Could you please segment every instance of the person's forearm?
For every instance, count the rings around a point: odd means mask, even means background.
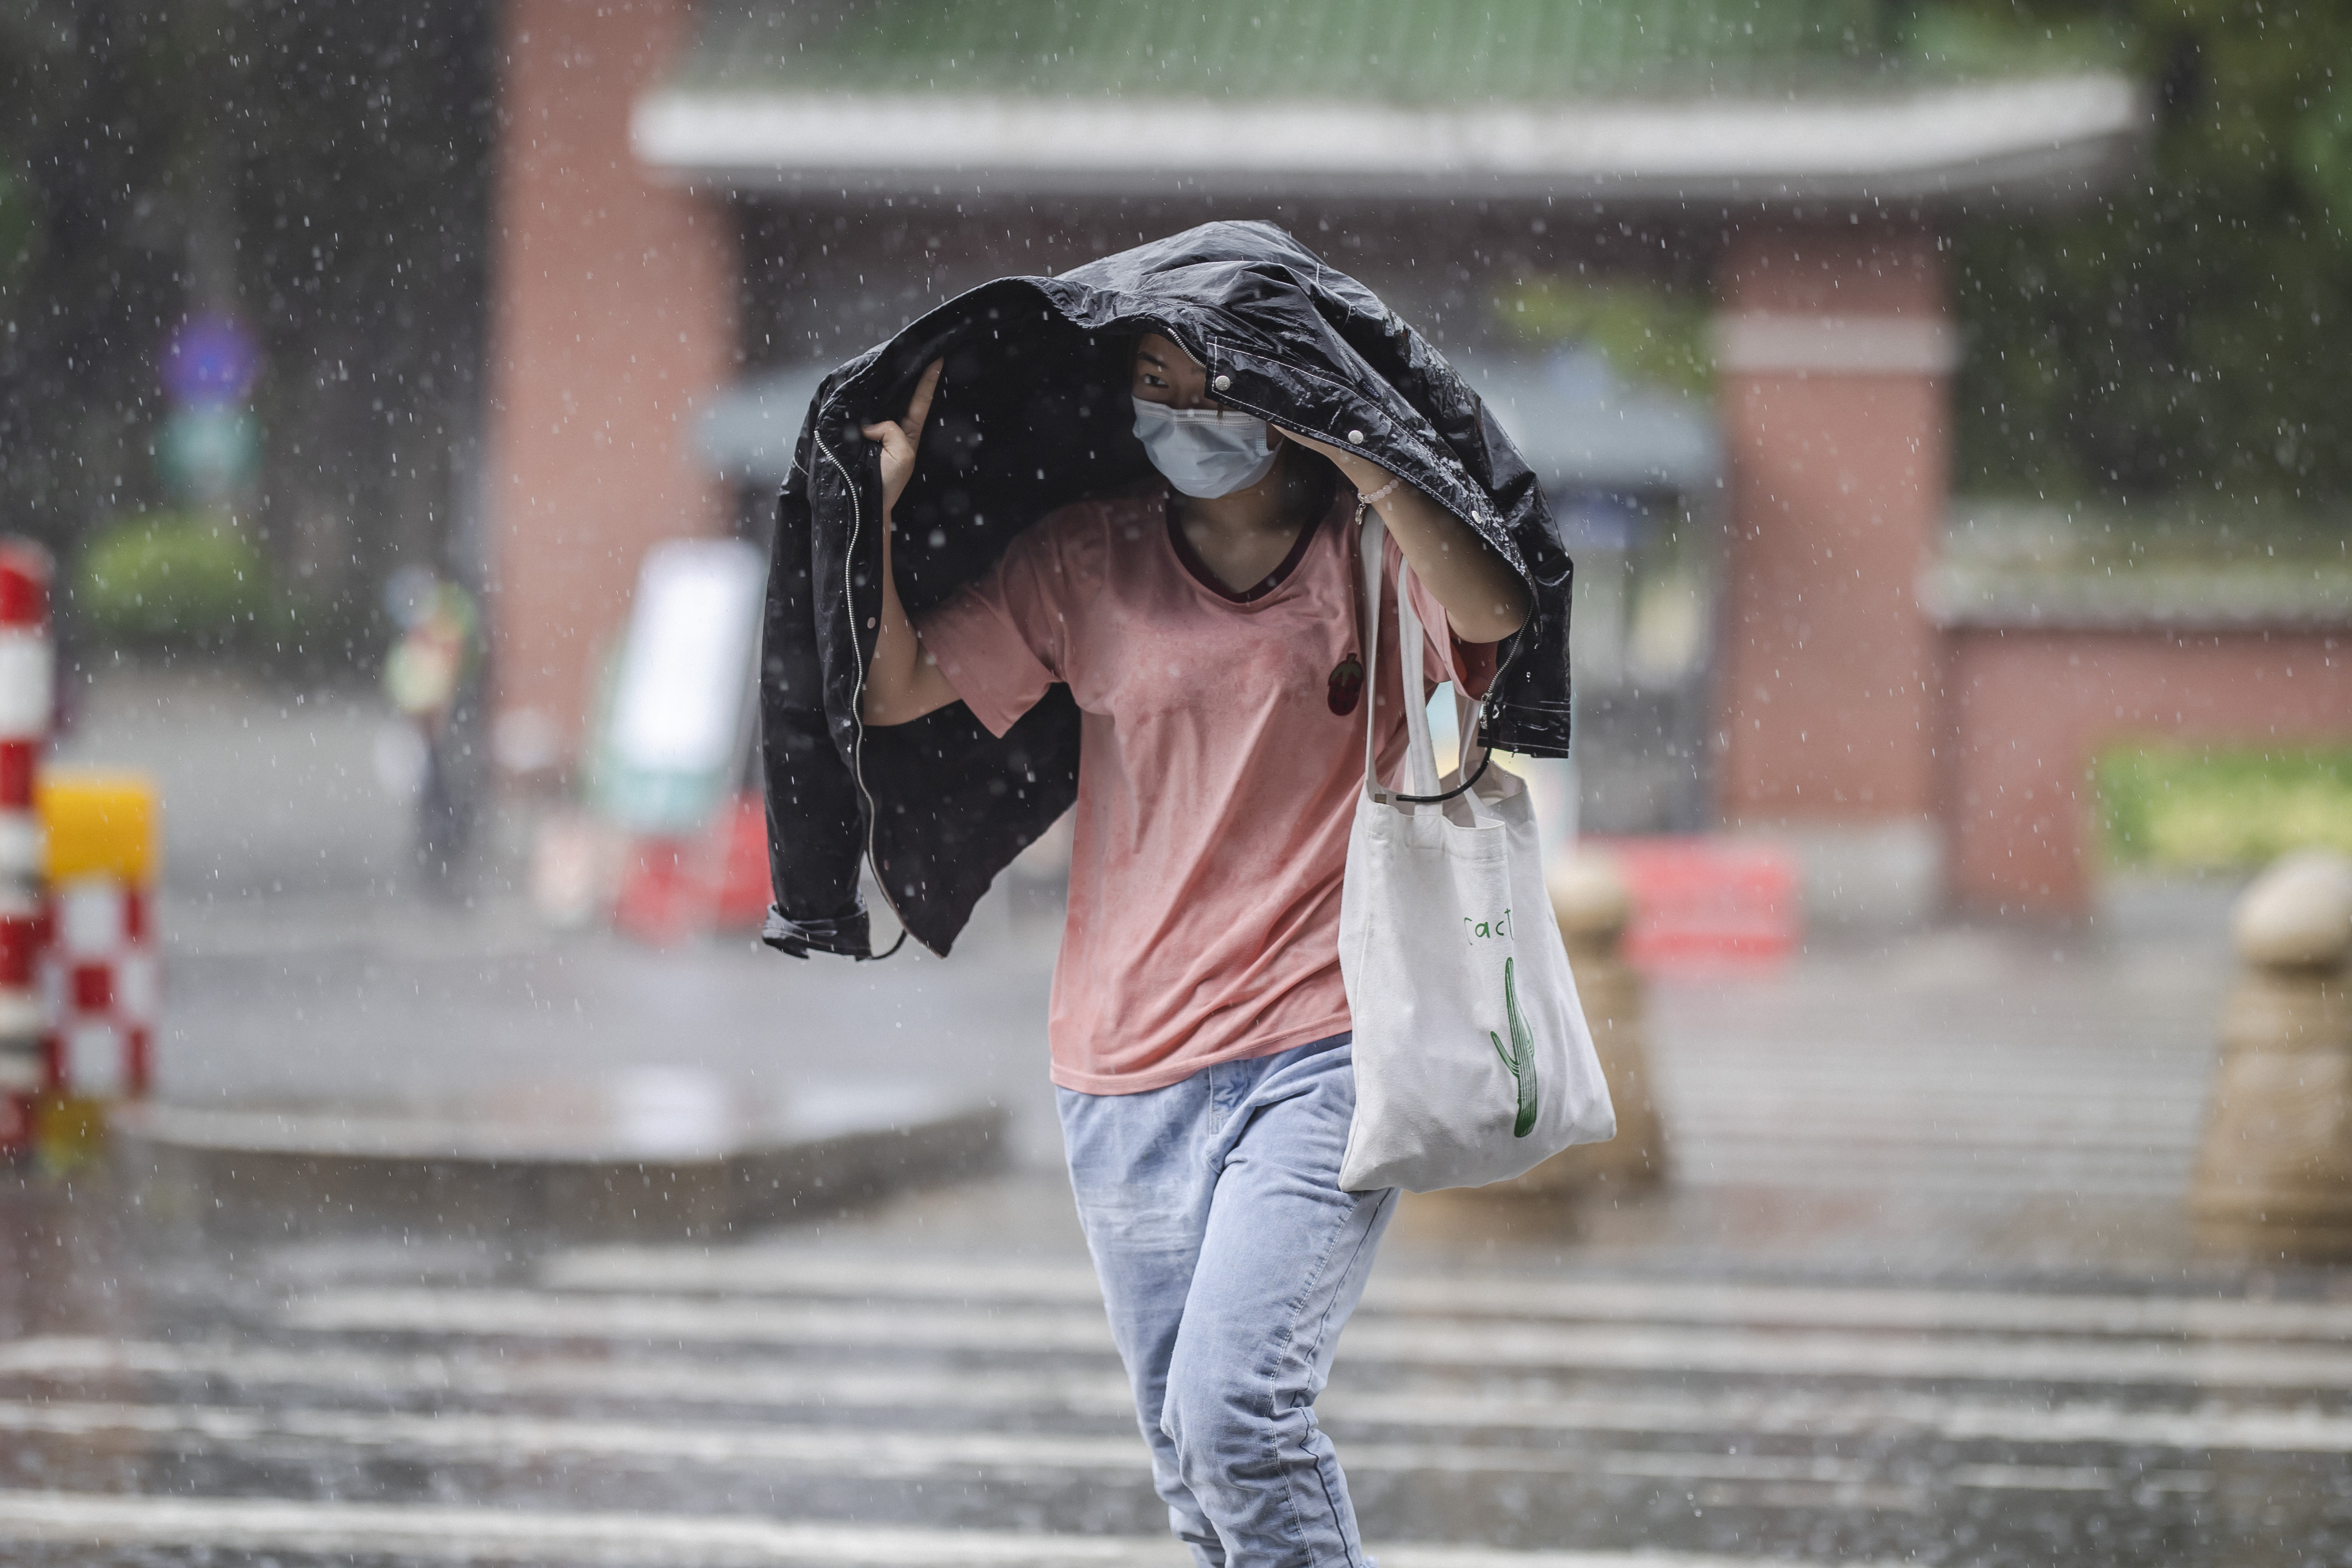
[[[888,725],[920,717],[912,701],[915,684],[924,658],[920,644],[897,590],[892,555],[893,524],[886,512],[883,526],[882,601],[863,696],[862,717],[867,724]]]
[[[1417,576],[1445,610],[1454,633],[1471,643],[1496,642],[1517,632],[1524,626],[1532,606],[1528,593],[1518,574],[1477,532],[1408,482],[1373,504]]]

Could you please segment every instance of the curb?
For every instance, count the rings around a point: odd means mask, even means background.
[[[907,1190],[984,1174],[1004,1163],[1006,1113],[995,1105],[942,1107],[923,1117],[749,1138],[728,1149],[642,1154],[547,1144],[528,1131],[329,1110],[215,1110],[145,1103],[119,1111],[110,1129],[111,1161],[137,1209],[150,1218],[226,1237],[297,1237],[356,1231],[425,1231],[445,1236],[508,1235],[554,1241],[711,1239],[817,1215]]]

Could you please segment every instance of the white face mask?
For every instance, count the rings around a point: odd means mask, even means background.
[[[1223,497],[1255,484],[1271,473],[1280,451],[1265,420],[1214,408],[1180,409],[1139,398],[1133,399],[1136,411],[1134,432],[1142,442],[1151,462],[1179,493],[1196,498]]]

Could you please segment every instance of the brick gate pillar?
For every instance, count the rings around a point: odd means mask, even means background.
[[[1816,913],[1872,921],[1926,915],[1938,897],[1937,742],[1939,731],[1939,636],[1918,605],[1918,586],[1948,497],[1948,377],[1955,354],[1937,237],[1916,227],[1790,225],[1753,226],[1734,237],[1720,262],[1717,341],[1720,408],[1729,468],[1728,545],[1717,695],[1717,805],[1727,826],[1782,831],[1795,840],[1806,865],[1808,901]]]
[[[693,416],[733,371],[739,271],[734,226],[723,197],[655,184],[632,155],[628,126],[633,102],[688,39],[693,0],[508,0],[498,190],[496,194],[487,505],[491,547],[495,702],[503,757],[511,765],[543,749],[551,763],[576,753],[594,661],[620,627],[642,552],[659,539],[720,531],[729,514],[725,492],[694,450]]]

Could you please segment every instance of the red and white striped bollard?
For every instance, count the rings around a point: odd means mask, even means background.
[[[26,540],[0,540],[0,1157],[21,1155],[30,1148],[34,1097],[51,1084],[55,1065],[44,1047],[44,1018],[39,980],[40,956],[47,932],[43,899],[43,835],[35,800],[39,769],[53,716],[55,664],[47,615],[53,566],[47,552]]]

